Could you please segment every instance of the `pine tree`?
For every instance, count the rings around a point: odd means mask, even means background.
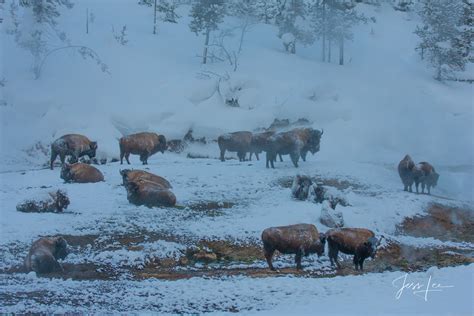
[[[210,32],[218,29],[218,25],[222,22],[226,11],[224,0],[198,0],[193,3],[190,14],[192,20],[189,25],[191,31],[197,35],[201,33],[205,35],[205,39],[203,55],[203,59],[202,63],[205,64],[207,63],[207,56],[210,34]]]
[[[296,50],[296,40],[305,44],[313,42],[313,38],[311,32],[307,30],[305,23],[307,12],[307,6],[304,0],[285,0],[287,1],[278,0],[278,12],[275,18],[275,23],[279,30],[279,37],[281,38],[286,34],[286,38],[295,38],[289,51],[294,54]],[[285,47],[290,47],[285,41],[283,37]]]

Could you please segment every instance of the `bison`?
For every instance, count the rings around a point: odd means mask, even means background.
[[[54,237],[48,238],[44,237],[34,242],[31,247],[27,256],[24,261],[24,266],[27,271],[34,271],[38,273],[44,273],[63,272],[63,269],[61,265],[58,261],[58,259],[64,259],[68,254],[67,243],[65,239],[61,237]]]
[[[292,188],[291,186],[292,196],[295,198],[301,200],[305,200],[307,199],[310,192],[309,192],[312,187],[312,181],[310,177],[306,176],[296,175],[296,176],[293,181]]]
[[[326,236],[328,244],[329,256],[331,264],[332,265],[336,264],[339,269],[341,267],[338,261],[338,252],[340,251],[346,254],[354,255],[353,260],[356,270],[363,270],[363,262],[367,257],[375,258],[377,247],[380,243],[381,240],[376,240],[374,232],[367,229],[361,228],[337,228],[335,229],[331,229],[326,232]]]
[[[127,198],[130,203],[137,205],[144,205],[148,207],[160,206],[164,206],[168,207],[176,205],[176,196],[169,190],[162,185],[148,180],[142,179],[138,179],[136,180],[127,182],[126,188],[127,190]]]
[[[144,165],[148,164],[148,158],[159,151],[163,154],[167,147],[165,136],[154,133],[147,132],[143,132],[122,137],[119,141],[120,153],[120,161],[122,165],[124,156],[128,164],[130,164],[129,158],[130,154],[140,155],[140,160]]]
[[[123,181],[123,185],[126,186],[128,182],[133,181],[131,182],[141,179],[147,180],[161,185],[165,188],[168,189],[172,188],[171,184],[164,178],[162,177],[146,171],[140,170],[135,170],[123,169],[125,170],[120,170],[120,174],[122,175]]]
[[[226,134],[219,136],[217,141],[220,149],[220,160],[225,161],[224,155],[226,151],[237,152],[238,157],[240,161],[245,161],[246,153],[251,151],[252,133],[247,131],[240,131]]]
[[[70,201],[67,195],[64,191],[58,190],[55,192],[49,192],[48,197],[45,199],[37,201],[38,200],[28,200],[17,205],[16,207],[17,211],[29,213],[34,212],[42,213],[47,212],[59,213],[66,209],[70,203]]]
[[[274,169],[274,161],[276,161],[276,155],[289,155],[295,167],[298,167],[298,161],[301,156],[304,162],[308,151],[314,154],[320,150],[320,141],[323,131],[315,130],[311,128],[298,128],[290,131],[278,133],[270,137],[266,151],[266,168],[270,166]]]
[[[64,164],[61,171],[60,177],[67,183],[71,182],[80,183],[94,183],[104,181],[104,177],[102,173],[96,168],[90,165],[82,163],[76,163],[72,164]]]
[[[414,182],[414,175],[413,170],[415,166],[415,164],[412,159],[409,155],[406,155],[400,162],[398,166],[398,172],[404,186],[404,191],[407,191],[412,192],[412,186]]]
[[[97,142],[91,141],[85,136],[77,134],[67,134],[54,141],[51,146],[51,152],[50,169],[53,170],[53,164],[58,155],[60,156],[61,163],[64,164],[66,156],[71,156],[70,162],[77,162],[80,157],[87,155],[91,159],[95,157],[97,148]]]
[[[431,187],[436,187],[439,178],[439,174],[435,170],[433,166],[427,162],[421,162],[415,166],[413,172],[414,176],[414,180],[416,188],[416,192],[419,193],[419,184],[421,183],[422,192],[423,194],[426,185],[428,195]]]
[[[295,254],[295,260],[298,270],[302,269],[301,262],[302,256],[308,256],[309,254],[316,253],[320,256],[324,253],[325,240],[325,235],[319,233],[315,225],[309,224],[297,224],[293,225],[267,228],[263,231],[261,236],[264,250],[264,254],[270,269],[275,270],[272,263],[272,258],[275,250],[277,250],[283,254]]]

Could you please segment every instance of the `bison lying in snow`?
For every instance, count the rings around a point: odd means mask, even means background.
[[[168,189],[172,188],[171,184],[164,178],[162,177],[146,171],[140,170],[135,170],[123,169],[125,170],[120,170],[120,174],[122,175],[123,181],[123,185],[126,186],[128,182],[132,182],[137,180],[140,179],[147,180],[158,184],[163,186],[164,188]]]
[[[169,190],[161,184],[144,179],[139,179],[127,182],[126,186],[127,192],[127,198],[130,203],[137,205],[144,205],[148,207],[161,206],[174,206],[176,203],[176,196]]]
[[[53,171],[53,164],[58,155],[60,156],[61,163],[64,164],[66,156],[71,156],[71,162],[77,162],[79,158],[85,155],[89,156],[89,160],[95,157],[97,148],[97,142],[91,141],[85,136],[77,134],[69,134],[61,137],[53,142],[51,146],[51,154],[50,167]]]
[[[128,164],[130,164],[129,158],[130,154],[140,155],[140,160],[144,165],[148,163],[148,158],[159,151],[163,154],[167,147],[166,139],[163,135],[159,135],[155,133],[145,132],[130,135],[120,138],[119,142],[120,150],[120,161],[122,165],[124,156]]]
[[[334,261],[339,269],[340,265],[337,258],[338,256],[338,252],[341,251],[342,253],[354,255],[353,261],[356,271],[360,266],[360,270],[363,270],[363,263],[365,259],[369,257],[374,258],[376,254],[377,247],[380,243],[380,240],[377,241],[373,232],[367,229],[359,228],[339,228],[326,231],[326,235],[328,244],[330,263],[334,266]]]
[[[104,181],[104,177],[102,173],[96,168],[90,165],[82,163],[76,163],[72,164],[64,164],[62,168],[60,176],[65,182],[88,183],[93,183],[97,182]]]
[[[33,243],[24,262],[25,269],[28,271],[34,271],[38,273],[64,272],[61,264],[56,260],[63,259],[68,255],[67,242],[61,237],[55,237],[49,238],[43,237]]]
[[[423,194],[426,185],[428,195],[430,192],[430,188],[436,186],[439,178],[439,174],[435,170],[433,166],[427,162],[421,162],[417,164],[413,170],[415,186],[416,186],[416,192],[419,193],[418,187],[421,182],[422,192]]]
[[[70,203],[70,201],[66,193],[60,190],[55,191],[57,192],[49,192],[48,197],[45,199],[37,201],[38,200],[28,200],[16,206],[17,211],[30,213],[33,212],[37,212],[41,213],[46,212],[50,212],[59,213],[66,209]]]
[[[404,186],[404,191],[407,191],[412,192],[412,186],[414,182],[414,175],[413,170],[415,166],[415,164],[412,159],[409,155],[406,155],[400,162],[398,166],[398,172]]]
[[[297,265],[297,269],[301,269],[301,260],[302,256],[308,256],[309,254],[316,253],[320,256],[324,253],[325,238],[324,234],[320,234],[315,226],[311,224],[298,224],[286,226],[268,228],[263,231],[261,236],[264,249],[264,254],[270,269],[275,270],[272,264],[272,259],[274,251],[277,250],[281,253],[286,254],[295,254],[295,261]]]
[[[223,161],[225,160],[224,157],[226,151],[237,152],[238,157],[240,162],[245,160],[246,153],[251,151],[251,147],[252,133],[247,131],[240,131],[238,132],[230,133],[219,136],[217,141],[220,149],[220,160]]]

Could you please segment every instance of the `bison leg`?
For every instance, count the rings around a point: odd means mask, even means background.
[[[422,194],[424,194],[425,187],[425,183],[423,181],[421,184],[422,192],[421,190]]]
[[[266,155],[266,168],[269,168],[271,165],[271,168],[274,168],[274,162],[273,160],[275,156],[274,154],[267,152]]]
[[[360,270],[363,271],[363,267],[364,259],[362,258],[360,258],[359,263]]]
[[[419,182],[415,182],[416,193],[418,194],[419,192]]]
[[[122,166],[123,163],[124,153],[121,149],[120,151],[120,163]]]
[[[283,155],[279,154],[280,162],[283,162],[282,156]],[[276,158],[275,156],[275,160],[276,162]]]
[[[298,168],[298,163],[299,157],[300,155],[295,153],[291,153],[290,156],[293,163],[296,168]]]
[[[221,149],[220,152],[220,159],[223,163],[225,160],[224,156],[226,151],[225,149]]]
[[[59,154],[61,163],[63,166],[65,162],[66,155],[62,153]]]
[[[358,270],[359,262],[360,260],[358,256],[356,255],[358,254],[354,255],[353,260],[353,262],[355,266],[355,270]]]
[[[301,157],[304,162],[306,162],[307,151],[303,151],[301,154]]]
[[[130,154],[131,153],[126,153],[125,156],[125,160],[126,158],[127,164],[131,165],[130,164],[129,158]]]
[[[258,153],[255,153],[255,154],[257,161],[259,161],[259,157]]]
[[[301,250],[298,250],[295,255],[295,261],[297,270],[302,270],[301,259],[302,261],[302,254],[303,254]]]
[[[53,169],[53,164],[56,159],[58,155],[58,153],[56,151],[52,150],[51,153],[50,168],[52,171]]]
[[[431,194],[430,191],[430,185],[427,185],[427,194],[430,195]]]
[[[328,255],[330,259],[331,265],[334,266],[334,262],[336,264],[337,268],[340,268],[340,265],[338,261],[338,249],[334,247],[330,246],[329,245],[329,250]]]
[[[265,249],[264,252],[265,257],[269,267],[272,271],[275,271],[275,267],[274,269],[272,262],[272,258],[274,253],[274,250]]]

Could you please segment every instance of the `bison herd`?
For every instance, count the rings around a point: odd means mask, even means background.
[[[355,269],[363,270],[364,260],[369,257],[374,258],[381,239],[377,239],[372,231],[362,228],[340,228],[330,229],[325,233],[320,233],[314,224],[298,224],[294,225],[266,228],[261,235],[264,255],[270,269],[275,270],[272,260],[275,251],[285,254],[294,254],[297,269],[302,269],[301,258],[312,254],[323,255],[325,251],[325,244],[328,243],[328,254],[331,264],[341,268],[338,258],[339,252],[352,255]],[[218,137],[217,141],[220,151],[220,160],[225,161],[225,152],[236,152],[240,161],[251,160],[253,154],[259,161],[259,154],[266,152],[266,168],[273,168],[278,156],[281,162],[283,155],[289,155],[294,166],[298,167],[299,158],[305,161],[308,152],[314,154],[320,150],[320,144],[323,131],[310,128],[295,128],[287,131],[278,132],[271,130],[255,133],[244,131],[225,134]],[[65,182],[84,183],[94,183],[104,181],[104,175],[95,167],[78,161],[79,157],[88,156],[90,160],[95,157],[98,146],[97,142],[89,140],[86,136],[75,134],[67,134],[51,143],[51,153],[50,168],[53,169],[54,162],[59,155],[62,166],[60,176]],[[176,197],[168,180],[160,176],[141,170],[132,170],[126,169],[120,171],[129,202],[135,205],[144,205],[150,207],[161,206],[170,207],[176,205]],[[57,259],[64,259],[68,253],[68,243],[61,237],[43,237],[33,243],[24,263],[26,270],[41,273],[62,272],[63,268]],[[123,164],[123,157],[130,165],[129,154],[139,155],[141,162],[146,166],[149,157],[158,152],[164,153],[167,148],[166,136],[145,132],[122,137],[119,141],[120,163]],[[426,188],[429,195],[431,188],[436,186],[439,176],[432,165],[426,162],[414,163],[410,156],[406,155],[399,163],[398,170],[405,191],[411,191],[414,183],[418,194],[420,183],[422,194]],[[60,190],[50,193],[43,201],[28,200],[17,205],[17,210],[23,212],[61,212],[68,207],[70,202],[65,192]],[[311,189],[318,197],[318,187],[313,188],[311,181],[303,177],[297,177],[297,187],[292,194],[297,198],[306,197]],[[69,163],[66,163],[66,156],[70,156]]]

